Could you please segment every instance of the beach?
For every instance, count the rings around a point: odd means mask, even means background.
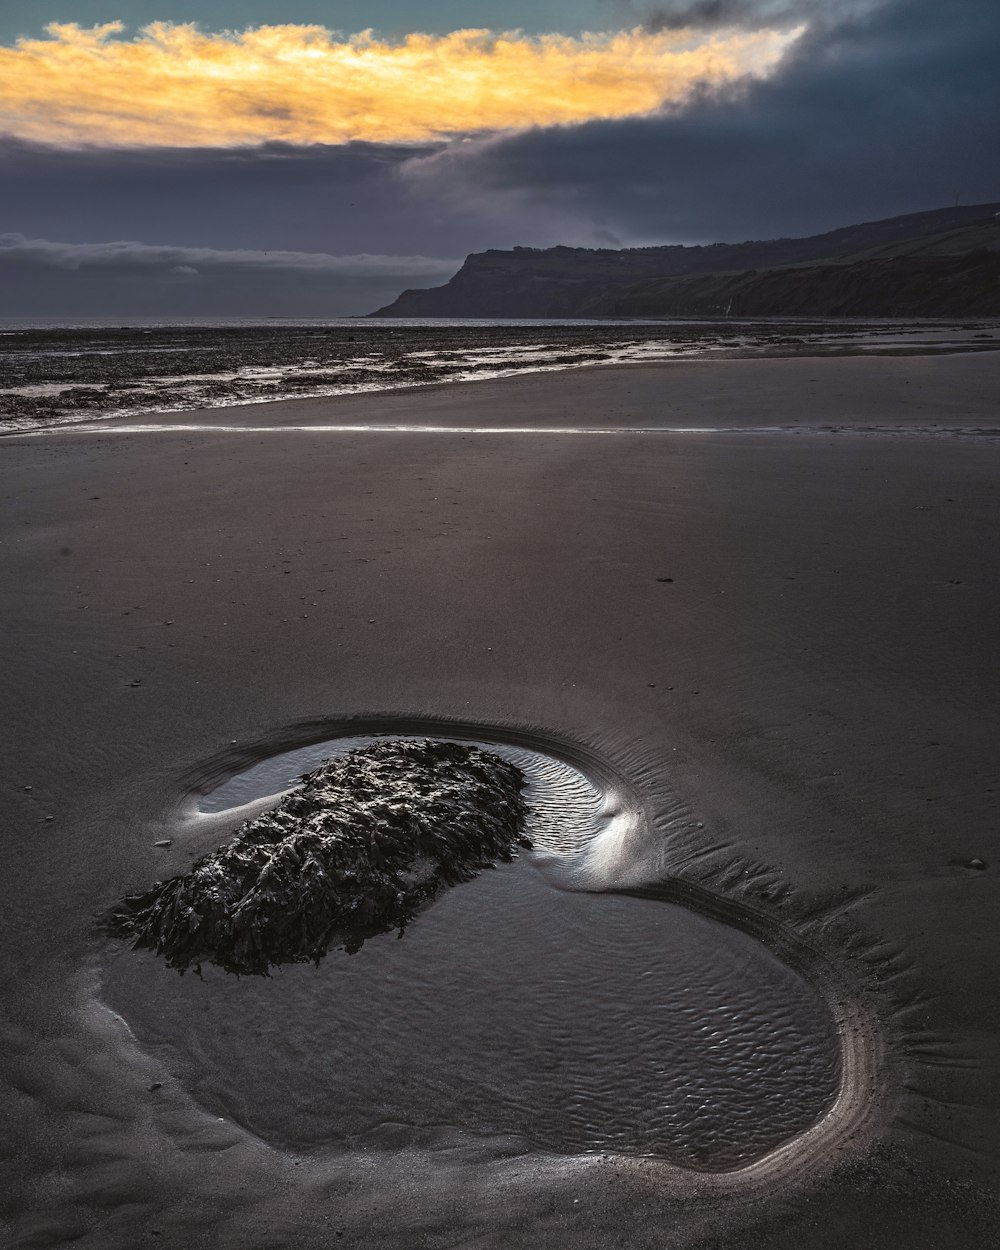
[[[687,1250],[990,1247],[1000,1226],[1000,992],[995,973],[1000,867],[997,815],[1000,353],[733,359],[583,369],[395,391],[121,418],[11,434],[1,439],[7,746],[3,758],[5,896],[2,1085],[8,1245],[134,1247],[678,1247]],[[118,898],[183,869],[228,832],[223,818],[185,840],[185,803],[254,761],[301,744],[391,727],[561,744],[621,778],[638,814],[633,856],[608,869],[616,894],[646,908],[658,897],[749,936],[821,996],[839,1035],[841,1087],[828,1115],[744,1167],[708,1171],[640,1152],[559,1151],[551,1134],[490,1134],[488,1126],[385,1124],[362,1142],[294,1149],[252,1128],[262,1117],[204,1091],[212,1056],[148,1044],[106,992],[109,966],[140,957],[110,948],[98,919]],[[241,1099],[303,1057],[268,1045]]]

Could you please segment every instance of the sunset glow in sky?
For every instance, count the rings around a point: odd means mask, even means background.
[[[533,37],[467,29],[442,36],[411,34],[400,42],[385,42],[368,33],[340,39],[319,26],[268,26],[233,34],[209,34],[192,25],[152,24],[132,38],[122,38],[121,22],[94,28],[53,24],[44,39],[22,39],[12,48],[0,48],[0,107],[9,135],[52,144],[148,145],[197,147],[264,143],[420,142],[463,133],[517,129],[639,115],[683,101],[697,85],[714,85],[770,70],[800,31],[646,32],[640,29],[603,35]]]

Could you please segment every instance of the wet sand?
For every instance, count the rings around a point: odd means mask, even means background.
[[[1000,1224],[1000,993],[995,972],[1000,870],[996,781],[1000,353],[971,356],[760,360],[592,370],[405,392],[176,415],[161,432],[127,432],[128,421],[15,436],[0,441],[5,524],[2,548],[8,738],[3,760],[5,892],[2,1068],[8,1243],[19,1246],[442,1246],[771,1248],[993,1246]],[[185,865],[172,838],[180,803],[219,767],[346,731],[352,718],[429,718],[555,736],[602,759],[640,795],[647,837],[618,884],[680,902],[753,935],[819,989],[857,1052],[834,1120],[745,1170],[709,1175],[654,1159],[544,1153],[512,1140],[448,1131],[428,1142],[387,1126],[381,1143],[336,1156],[286,1153],[203,1107],[156,1049],[141,1049],[98,998],[104,946],[93,918],[117,898]],[[441,431],[337,432],[322,426],[449,426]],[[465,433],[505,426],[619,433]]]

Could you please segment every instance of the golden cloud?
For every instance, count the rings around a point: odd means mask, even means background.
[[[86,29],[74,24],[50,24],[47,39],[21,39],[12,47],[0,47],[0,130],[21,139],[63,145],[245,146],[270,141],[296,143],[421,142],[464,133],[506,130],[643,114],[684,100],[696,88],[769,72],[799,31],[719,32],[708,35],[691,31],[647,32],[639,30],[575,37],[463,30],[440,36],[413,33],[397,44],[381,41],[368,32],[343,39],[317,26],[267,26],[236,33],[203,33],[195,26],[153,22],[131,39],[121,39],[122,22]]]

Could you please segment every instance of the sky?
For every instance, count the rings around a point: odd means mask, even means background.
[[[463,28],[524,29],[528,31],[573,33],[628,25],[614,14],[626,12],[628,8],[599,0],[430,0],[284,0],[280,5],[271,0],[172,0],[166,5],[159,0],[138,0],[109,4],[107,0],[68,0],[64,3],[50,3],[46,0],[4,0],[0,10],[0,41],[11,43],[18,36],[40,36],[46,24],[73,22],[90,27],[118,18],[134,29],[155,21],[198,22],[205,31],[233,30],[282,23],[322,26],[335,31],[355,33],[372,27],[382,35],[399,37],[415,31],[446,33]]]
[[[546,0],[365,0],[200,0],[30,0],[0,0],[0,317],[336,316],[365,313],[406,288],[445,282],[468,252],[519,245],[613,247],[806,235],[854,222],[952,204],[1000,201],[1000,4],[995,0]]]

